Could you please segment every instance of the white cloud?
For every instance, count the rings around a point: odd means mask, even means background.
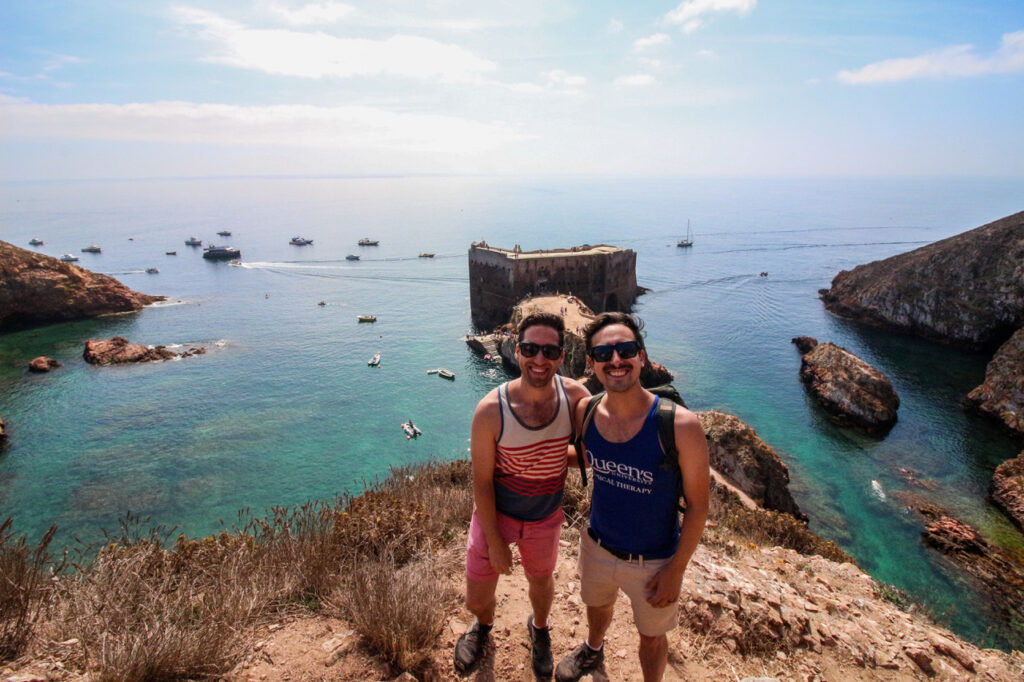
[[[241,106],[173,101],[123,104],[76,104],[54,105],[30,103],[0,96],[0,139],[65,139],[139,141],[224,145],[248,145],[348,149],[374,149],[471,155],[492,150],[529,137],[503,122],[486,123],[452,116],[392,112],[384,109],[360,106],[322,107],[302,105]]]
[[[610,19],[607,29],[608,33],[614,34],[622,32],[624,28],[624,25],[622,21],[615,19]]]
[[[668,23],[682,26],[684,32],[691,33],[705,25],[708,16],[728,12],[736,13],[742,16],[750,12],[757,5],[757,0],[686,0],[665,15],[664,20]]]
[[[712,50],[708,49],[702,49],[697,51],[697,55],[704,58],[708,58],[715,57],[716,53]]]
[[[662,61],[659,59],[643,57],[638,58],[638,62],[642,65],[644,65],[654,70],[660,69],[662,65]]]
[[[268,11],[273,15],[284,20],[288,24],[298,26],[320,24],[332,24],[353,13],[355,8],[344,3],[325,1],[326,2],[313,3],[294,9],[278,3],[271,3],[268,7]]]
[[[633,87],[648,86],[652,85],[656,82],[654,77],[649,74],[632,74],[634,75],[622,76],[615,79],[614,84],[620,86],[628,86]]]
[[[218,51],[207,60],[239,67],[262,71],[272,74],[308,78],[371,76],[387,75],[450,82],[478,82],[483,74],[496,70],[496,65],[458,46],[416,36],[398,35],[382,40],[338,38],[321,32],[252,29],[205,10],[181,7],[175,10],[181,24],[197,28],[200,37],[216,45]]]
[[[587,79],[583,76],[570,74],[562,70],[557,69],[541,74],[549,86],[562,88],[567,87],[579,87],[587,84]]]
[[[1003,34],[1001,47],[989,57],[976,55],[972,45],[956,45],[915,57],[890,59],[869,64],[859,69],[841,71],[836,75],[839,81],[848,84],[864,84],[902,81],[920,78],[971,77],[989,74],[1024,72],[1024,31]]]
[[[641,52],[663,45],[670,43],[672,39],[666,34],[662,33],[658,33],[650,36],[637,39],[633,45],[634,51]]]

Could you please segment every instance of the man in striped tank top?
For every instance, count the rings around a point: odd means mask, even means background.
[[[553,671],[548,620],[554,594],[554,571],[563,516],[561,502],[567,471],[567,455],[572,433],[572,414],[579,401],[590,393],[577,381],[556,375],[564,356],[564,323],[561,317],[544,312],[526,316],[519,326],[515,356],[522,376],[493,389],[477,406],[472,423],[471,446],[475,504],[467,543],[467,572],[466,605],[477,620],[459,639],[455,648],[455,669],[467,673],[480,659],[494,623],[496,602],[495,593],[499,575],[512,573],[511,543],[518,544],[533,612],[527,622],[535,674],[548,679]]]

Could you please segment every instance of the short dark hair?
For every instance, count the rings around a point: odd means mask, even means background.
[[[547,326],[557,330],[559,337],[559,344],[563,343],[565,327],[563,318],[552,313],[542,312],[527,315],[520,323],[517,330],[518,337],[521,339],[527,329],[533,326]]]
[[[632,331],[635,340],[639,342],[642,349],[644,345],[641,331],[644,326],[643,321],[639,318],[627,313],[621,312],[606,312],[600,314],[589,323],[584,331],[584,336],[587,349],[591,348],[592,340],[595,335],[603,328],[616,324],[621,324],[627,327]]]

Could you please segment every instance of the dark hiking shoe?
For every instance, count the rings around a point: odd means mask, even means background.
[[[493,626],[489,625],[481,625],[477,620],[457,641],[454,652],[454,662],[456,670],[460,673],[464,673],[470,670],[481,658],[484,648],[489,638],[489,634]]]
[[[600,667],[603,662],[604,656],[603,647],[596,651],[592,649],[584,642],[573,650],[573,652],[560,661],[555,674],[557,682],[576,682],[584,675]]]
[[[549,627],[541,628],[535,628],[533,613],[528,617],[527,624],[531,646],[533,671],[538,678],[548,679],[552,676],[553,669],[553,659],[551,651],[550,631]]]

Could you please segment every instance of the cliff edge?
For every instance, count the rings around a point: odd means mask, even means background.
[[[1015,330],[1024,326],[1024,211],[909,252],[842,271],[833,279],[831,288],[819,291],[827,309],[839,315],[884,328],[958,346],[977,349],[993,348],[1004,342]]]
[[[135,292],[111,277],[95,273],[52,257],[25,250],[0,240],[0,332],[52,323],[92,317],[109,313],[137,311],[146,305],[165,298]]]

